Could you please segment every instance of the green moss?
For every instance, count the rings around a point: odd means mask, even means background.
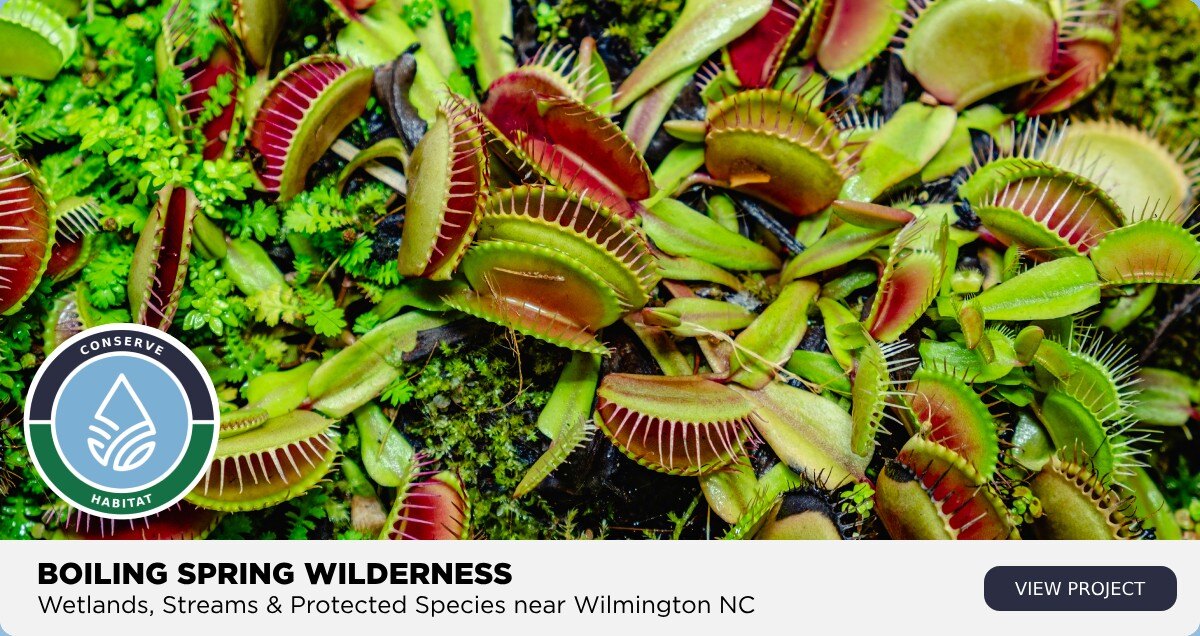
[[[564,32],[574,23],[587,18],[593,24],[606,24],[604,34],[625,40],[629,45],[630,50],[639,58],[647,54],[673,24],[684,4],[682,0],[561,0],[557,3],[541,2],[535,3],[535,15],[538,21],[554,28],[547,28],[543,32],[551,36]]]
[[[515,353],[510,341],[500,338],[483,347],[472,345],[443,347],[410,382],[415,389],[409,408],[402,412],[396,425],[415,446],[460,474],[469,491],[476,535],[496,539],[521,538],[548,538],[565,532],[575,516],[566,511],[556,511],[536,492],[514,501],[511,493],[545,446],[535,426],[536,418],[545,403],[565,358],[561,350],[531,339],[520,340]]]
[[[1158,116],[1166,126],[1179,128],[1194,136],[1200,136],[1200,119],[1196,118],[1196,96],[1200,86],[1200,59],[1195,39],[1200,27],[1200,9],[1189,0],[1164,0],[1150,7],[1138,2],[1129,3],[1126,9],[1120,60],[1108,78],[1078,110],[1083,114],[1110,116],[1131,123],[1149,126]]]

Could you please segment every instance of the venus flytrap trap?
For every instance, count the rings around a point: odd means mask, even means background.
[[[19,75],[41,80],[53,80],[74,53],[77,45],[77,33],[59,13],[41,2],[26,0],[15,0],[0,8],[0,32],[8,45],[0,56],[0,75],[8,76]]]
[[[33,292],[51,256],[55,235],[55,225],[50,206],[42,192],[44,188],[33,168],[11,152],[0,152],[0,228],[0,314],[8,315],[18,311]]]
[[[369,68],[356,66],[336,56],[317,56],[302,60],[281,71],[267,89],[262,103],[258,105],[248,132],[248,142],[260,157],[259,178],[264,188],[286,201],[302,189],[304,177],[311,166],[332,143],[343,127],[360,114],[370,94],[372,75]]]

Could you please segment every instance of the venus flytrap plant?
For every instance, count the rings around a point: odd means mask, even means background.
[[[948,142],[956,124],[957,114],[952,108],[941,106],[929,106],[916,101],[902,106],[888,121],[870,134],[861,152],[856,171],[843,185],[840,198],[864,202],[874,201],[887,191],[921,172]]]
[[[400,491],[385,523],[380,538],[392,540],[443,540],[468,539],[471,535],[471,509],[460,478],[451,472],[444,471],[435,473],[417,473],[413,481]]]
[[[1042,0],[1006,0],[1002,2],[977,2],[973,0],[919,0],[910,3],[909,10],[901,27],[902,57],[906,68],[918,79],[923,87],[941,102],[960,110],[987,96],[1046,76],[1051,73],[1058,45],[1058,27],[1051,4]],[[945,60],[957,60],[948,65]]]
[[[227,27],[218,17],[201,15],[189,1],[179,0],[165,14],[156,49],[159,95],[171,124],[182,137],[194,140],[203,159],[212,160],[232,154],[241,120],[241,100],[245,82],[245,66],[241,47]],[[210,31],[218,33],[221,40],[214,45]]]
[[[95,200],[91,198],[72,197],[58,202],[54,210],[56,233],[51,257],[47,264],[45,274],[57,282],[67,280],[75,276],[95,256],[96,248],[95,234],[101,229],[99,221],[101,213]]]
[[[337,33],[337,49],[339,54],[359,65],[370,66],[385,64],[399,57],[420,41],[397,7],[398,0],[388,0],[367,3],[363,6],[340,0],[328,0],[330,5],[347,24]],[[418,50],[413,53],[420,63],[413,81],[413,90],[410,94],[414,105],[421,117],[431,121],[447,80],[438,70],[437,65],[428,52]]]
[[[286,201],[302,190],[307,171],[333,142],[343,127],[361,113],[370,94],[372,74],[369,68],[356,66],[337,56],[317,55],[300,61],[281,71],[268,88],[261,104],[257,107],[247,135],[249,144],[259,155],[258,174],[264,188]]]
[[[882,342],[893,342],[903,334],[931,305],[941,288],[947,260],[948,227],[943,224],[931,246],[926,248],[915,237],[911,248],[902,233],[892,246],[879,278],[879,289],[865,322],[872,337]]]
[[[311,409],[331,417],[342,418],[373,400],[393,381],[400,375],[405,363],[414,361],[410,356],[427,333],[434,332],[455,319],[454,314],[444,315],[420,311],[411,311],[379,325],[363,336],[322,363],[312,375],[308,383],[308,395],[312,402]]]
[[[673,256],[691,257],[728,270],[737,271],[768,271],[776,268],[780,265],[779,257],[767,248],[723,227],[716,222],[675,199],[664,199],[647,211],[642,218],[643,230],[658,248]]]
[[[621,451],[640,464],[657,471],[680,475],[701,475],[718,469],[734,461],[745,452],[743,444],[750,434],[753,406],[734,390],[716,382],[699,376],[661,377],[610,373],[604,378],[597,393],[600,428]]]
[[[689,0],[672,27],[649,55],[643,60],[618,89],[614,109],[622,111],[644,94],[684,69],[700,64],[715,52],[748,31],[771,11],[772,0],[738,0],[732,3],[709,0]]]
[[[849,414],[839,403],[829,398],[774,381],[758,391],[736,389],[756,406],[754,421],[755,430],[785,465],[800,474],[823,475],[832,483],[866,480],[866,471],[872,453],[858,454],[851,451],[854,425]]]
[[[538,417],[537,428],[551,440],[548,448],[529,469],[513,493],[514,498],[519,498],[534,490],[541,482],[566,461],[573,452],[589,443],[597,429],[593,415],[593,406],[600,374],[600,356],[591,353],[575,352],[564,368],[545,407]]]
[[[1054,160],[1066,168],[1082,172],[1091,166],[1103,171],[1096,176],[1096,182],[1109,193],[1132,224],[1153,217],[1183,225],[1190,213],[1200,175],[1200,163],[1196,161],[1195,146],[1184,139],[1171,141],[1158,125],[1147,131],[1113,120],[1074,121],[1060,129],[1054,140]]]
[[[822,8],[829,13],[815,51],[815,60],[832,78],[844,81],[864,67],[886,49],[901,24],[906,4],[901,0],[825,0]],[[810,37],[817,37],[816,25],[822,22],[814,20],[814,33]]]
[[[1034,536],[1040,539],[1082,539],[1103,540],[1141,538],[1145,533],[1136,517],[1131,516],[1133,512],[1133,501],[1124,499],[1087,466],[1063,459],[1056,455],[1030,482],[1029,488],[1041,503],[1044,513],[1033,525]]]
[[[1200,420],[1200,411],[1195,403],[1200,402],[1200,389],[1194,380],[1180,373],[1164,369],[1143,367],[1137,373],[1137,395],[1133,397],[1130,409],[1136,420],[1145,425],[1158,426],[1182,426],[1193,420]]]
[[[73,54],[77,45],[77,34],[62,16],[43,3],[35,0],[13,0],[0,7],[0,34],[6,43],[4,50],[0,55],[0,76],[21,75],[36,79],[49,80],[54,78]]]
[[[221,439],[213,459],[204,477],[188,496],[187,501],[199,507],[227,512],[262,509],[299,496],[311,489],[331,470],[338,455],[338,445],[334,438],[333,427],[336,422],[310,411],[293,411],[240,434]]]
[[[881,472],[876,486],[875,508],[891,537],[906,539],[1020,539],[1014,520],[996,492],[974,468],[954,452],[916,435],[908,441],[896,459],[887,463]]]
[[[407,211],[399,255],[399,271],[405,276],[420,276],[437,280],[447,280],[461,260],[478,226],[481,203],[489,182],[488,164],[483,145],[483,125],[473,107],[462,101],[439,108],[436,119],[414,151],[409,169],[413,182],[407,201]]]
[[[655,192],[652,174],[634,144],[614,122],[585,103],[568,97],[534,96],[538,126],[531,131],[500,129],[509,145],[509,153],[525,166],[550,183],[587,195],[627,218],[634,216],[642,208],[637,202],[650,198]],[[483,110],[493,119],[499,107],[488,108],[486,103]]]
[[[129,277],[128,288],[131,316],[140,323],[167,331],[173,321],[186,277],[191,256],[193,224],[197,206],[195,196],[187,189],[177,186],[168,186],[159,192],[158,201],[147,220],[136,247]]]
[[[374,483],[386,488],[405,488],[416,475],[418,458],[412,446],[394,426],[394,422],[385,415],[378,405],[372,403],[359,408],[354,413],[359,439],[363,467]]]
[[[257,69],[269,69],[276,41],[286,20],[287,10],[287,0],[231,0],[231,5],[234,15],[233,27],[250,60]]]
[[[725,55],[730,69],[736,77],[739,84],[747,88],[764,88],[772,85],[791,49],[800,41],[806,41],[812,24],[814,12],[821,11],[825,3],[819,2],[805,2],[802,6],[789,0],[772,0],[770,10],[747,31],[727,46]]]
[[[1042,144],[1039,127],[1035,124],[1029,126],[1012,151],[978,166],[959,190],[991,232],[1006,242],[1028,248],[1030,256],[1040,259],[1086,253],[1104,234],[1125,224],[1126,214],[1103,188],[1087,177],[1058,165],[1062,149],[1052,128],[1047,136],[1049,140]]]
[[[55,222],[50,205],[43,194],[44,186],[34,169],[11,152],[0,150],[0,316],[17,312],[35,289],[50,259],[55,236]]]
[[[835,121],[839,118],[827,114],[823,96],[824,85],[818,84],[782,90],[764,89],[739,92],[709,106],[705,142],[705,165],[712,176],[728,183],[730,187],[762,199],[796,216],[807,216],[822,210],[834,201],[853,168],[856,155],[844,147]]]
[[[805,335],[808,325],[807,315],[809,307],[819,291],[819,286],[809,281],[795,281],[784,286],[775,300],[763,310],[755,320],[739,333],[734,342],[733,354],[730,366],[730,381],[752,389],[761,389],[773,380],[777,369],[788,360]],[[753,357],[742,355],[743,351],[753,353]]]
[[[1073,105],[1097,87],[1117,63],[1120,50],[1122,4],[1111,0],[1090,0],[1082,2],[1066,2],[1060,19],[1059,48],[1050,73],[1024,88],[1018,101],[1026,112],[1033,116],[1062,111]]]
[[[995,473],[1000,456],[999,437],[999,423],[992,417],[982,399],[972,388],[954,376],[931,369],[922,368],[913,375],[907,398],[907,402],[919,429],[929,440],[953,451],[970,463],[984,480],[990,480]]]

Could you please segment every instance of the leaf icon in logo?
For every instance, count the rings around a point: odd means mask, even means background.
[[[89,426],[91,434],[86,443],[92,455],[100,465],[118,472],[134,470],[146,462],[153,453],[156,444],[154,440],[156,429],[139,396],[135,393],[125,375],[120,374],[93,417],[104,426],[94,424]]]

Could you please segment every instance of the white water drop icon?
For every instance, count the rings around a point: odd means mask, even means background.
[[[93,424],[88,427],[92,434],[86,442],[92,455],[100,465],[118,472],[126,472],[138,468],[150,458],[155,448],[156,429],[140,398],[132,388],[125,375],[120,374],[93,417],[104,426]]]

